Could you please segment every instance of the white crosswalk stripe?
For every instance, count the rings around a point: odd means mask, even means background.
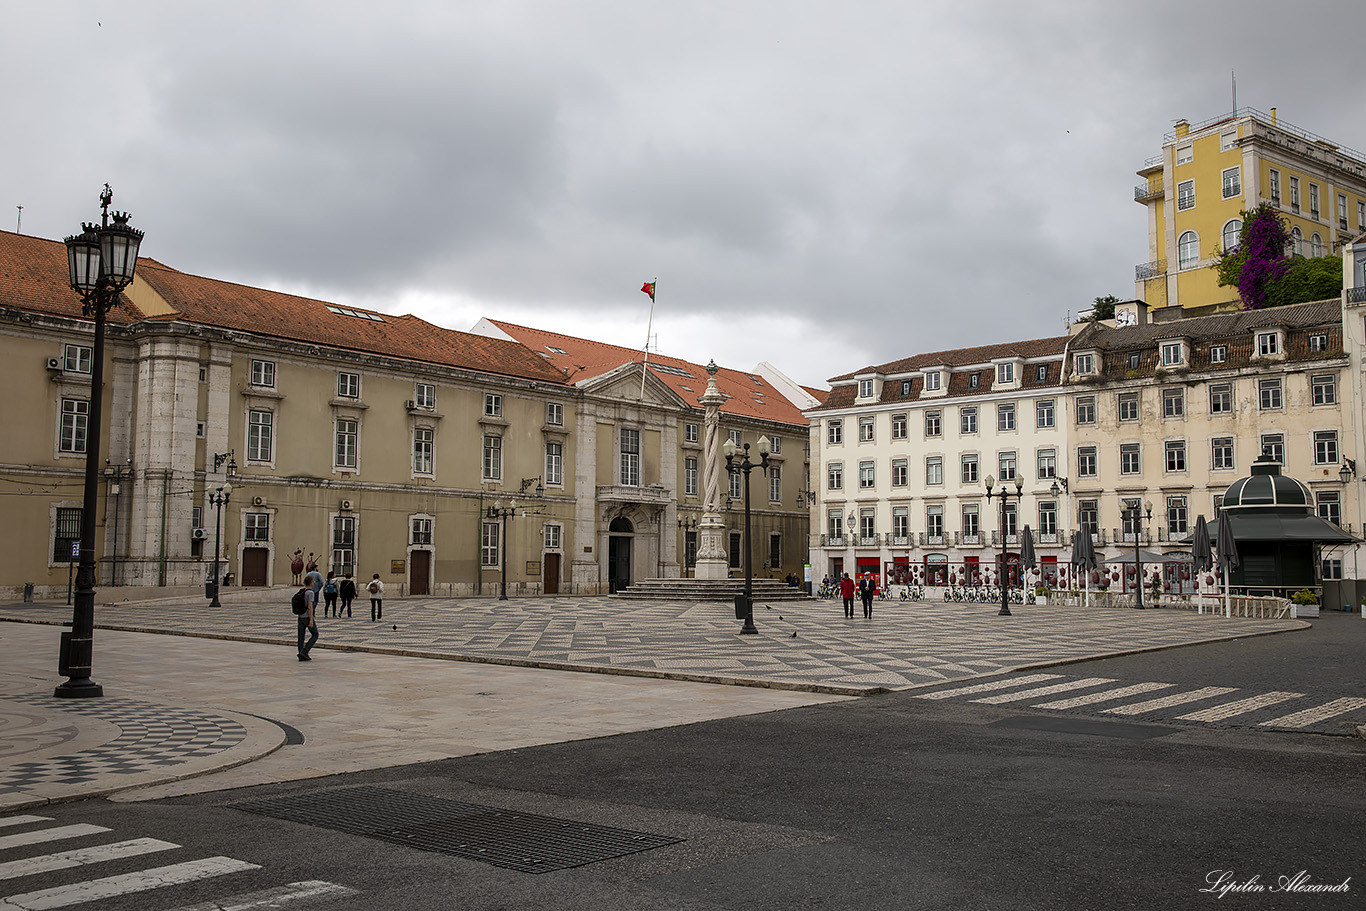
[[[1307,709],[1271,720],[1261,722],[1261,726],[1269,726],[1289,728],[1300,728],[1361,709],[1366,707],[1366,698],[1352,697],[1341,697],[1323,705]]]
[[[151,838],[144,838],[0,863],[0,880],[14,878],[141,855],[181,847],[175,844]]]
[[[1304,697],[1303,693],[1271,692],[1248,698],[1218,705],[1202,710],[1179,716],[1177,720],[1200,721],[1218,721],[1248,713],[1293,699]]]
[[[0,898],[0,911],[49,911],[91,901],[187,883],[202,879],[250,870],[261,869],[259,865],[222,856],[217,856],[120,875],[107,877]]]
[[[1132,704],[1102,710],[1108,714],[1125,715],[1133,715],[1156,711],[1173,706],[1201,700],[1234,692],[1236,688],[1226,687],[1205,687],[1197,690],[1180,693]]]
[[[1067,699],[1038,704],[1030,707],[1034,708],[1064,710],[1109,701],[1159,690],[1172,688],[1173,684],[1150,682],[1145,682]]]
[[[958,696],[1007,688],[1023,684],[1058,679],[1060,675],[1050,674],[1036,674],[1023,677],[1001,679],[986,683],[921,694],[917,698],[930,699],[943,699]]]
[[[85,824],[73,824],[0,837],[0,850],[101,833],[110,831],[107,827]]]
[[[1022,701],[1063,692],[1116,682],[1109,678],[1084,678],[1028,690],[974,699],[971,701],[986,704],[1004,704],[1009,702]]]
[[[250,911],[254,909],[277,909],[298,901],[319,898],[337,898],[358,894],[357,890],[334,883],[323,881],[300,881],[276,888],[258,891],[215,901],[176,908],[171,911]]]

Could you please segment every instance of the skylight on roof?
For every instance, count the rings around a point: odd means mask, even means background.
[[[556,354],[565,355],[568,353],[559,347],[547,345],[546,348],[551,352]]]
[[[379,322],[386,322],[380,315],[368,312],[360,311],[349,308],[332,305],[326,305],[326,309],[336,314],[350,316],[356,318]]]
[[[658,372],[688,378],[696,378],[694,375],[678,367],[670,365],[655,363],[651,363],[649,366]]]

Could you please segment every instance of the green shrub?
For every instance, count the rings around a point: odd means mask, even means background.
[[[1291,597],[1292,602],[1298,605],[1309,605],[1318,603],[1318,596],[1306,588],[1295,592]]]

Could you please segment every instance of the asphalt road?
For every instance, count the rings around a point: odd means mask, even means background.
[[[1021,909],[1366,908],[1366,792],[1361,781],[1366,742],[1359,737],[1122,721],[1096,716],[1059,716],[1002,706],[929,701],[901,694],[297,783],[143,804],[78,803],[42,810],[61,822],[105,825],[124,838],[155,837],[178,843],[185,858],[222,854],[260,867],[144,895],[86,904],[90,909],[177,909],[301,881],[323,880],[356,892],[298,902],[299,908],[432,909]],[[416,827],[386,842],[327,828],[365,823],[362,786],[681,839],[676,843],[575,868],[534,874],[408,847],[422,835],[455,851],[469,838],[440,826]],[[1310,692],[1362,694],[1366,625],[1360,617],[1326,617],[1311,631],[1071,665],[1067,671],[1200,684],[1293,688]],[[321,815],[311,826],[242,811],[241,803],[293,795]],[[545,840],[490,842],[488,856],[504,861],[551,851]],[[1298,886],[1347,884],[1348,892],[1282,892],[1303,871]],[[57,886],[71,875],[57,872],[29,878],[26,887]]]

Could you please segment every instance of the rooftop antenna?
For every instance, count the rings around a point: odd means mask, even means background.
[[[22,233],[22,212],[23,206],[21,205],[17,205],[18,213],[16,228],[16,233],[18,234]]]

